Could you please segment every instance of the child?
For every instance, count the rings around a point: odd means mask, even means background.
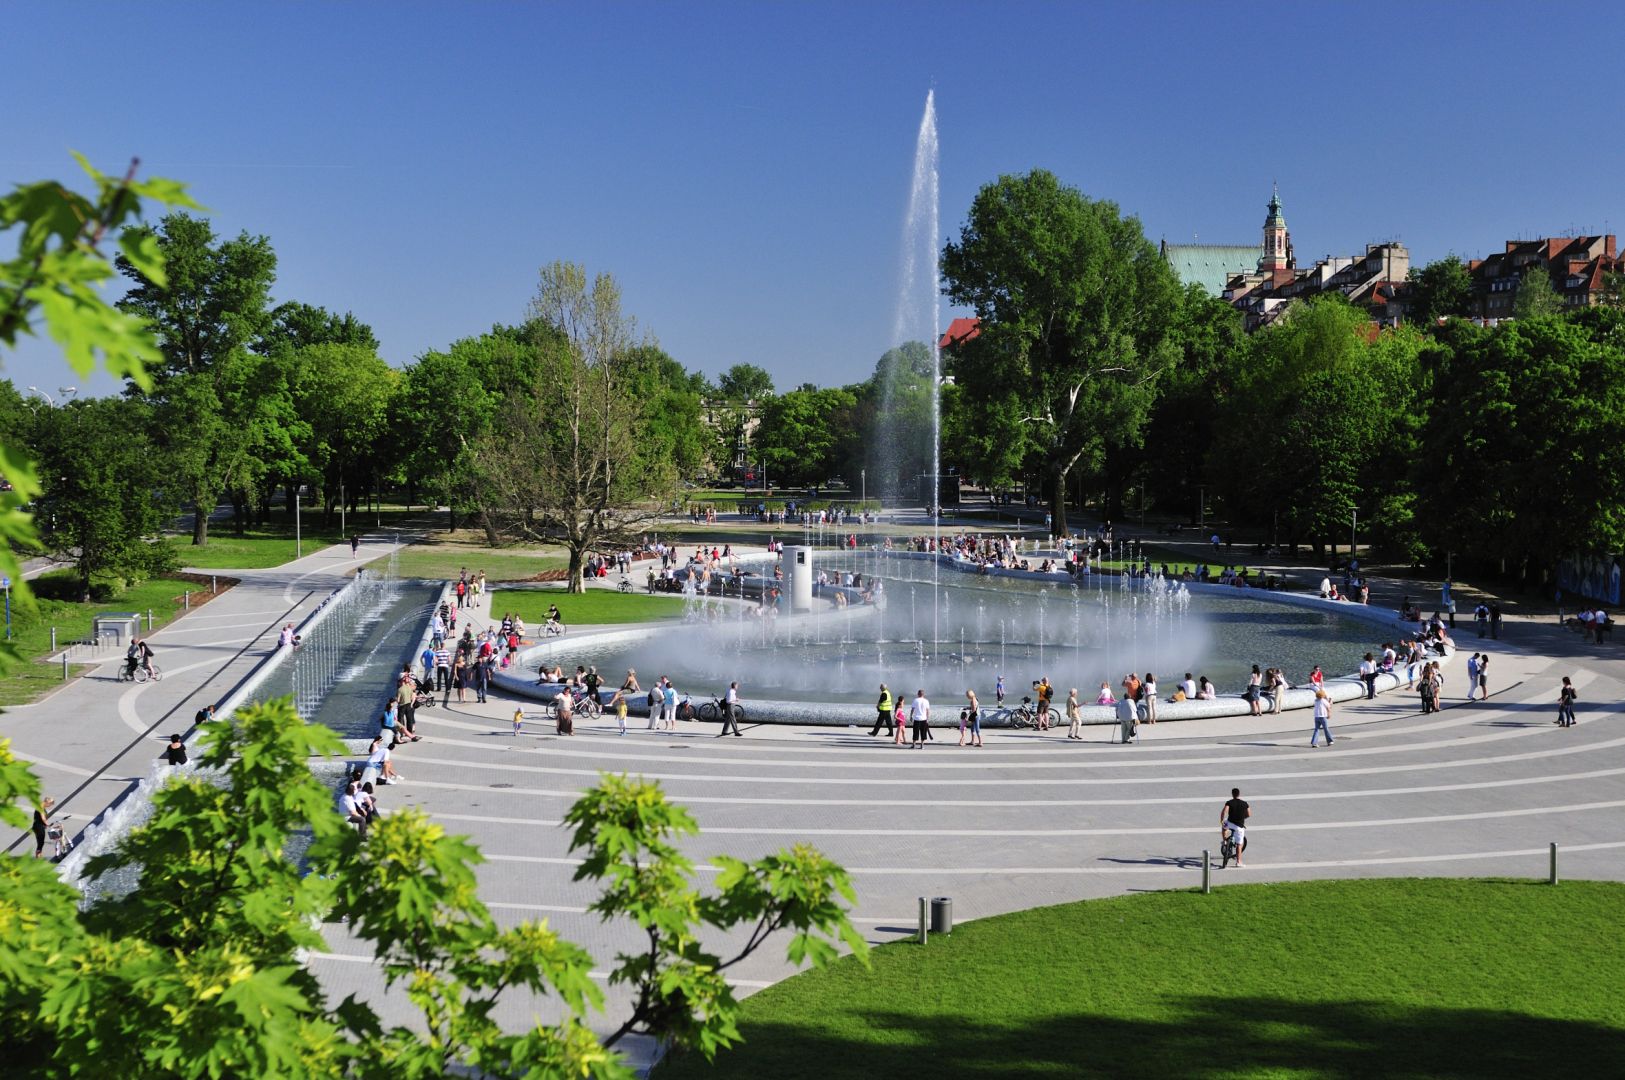
[[[619,735],[624,736],[627,731],[626,719],[627,715],[627,704],[623,689],[616,689],[611,704],[615,711],[619,729]]]
[[[520,736],[523,717],[522,708],[516,707],[514,711],[512,719],[514,737]]]

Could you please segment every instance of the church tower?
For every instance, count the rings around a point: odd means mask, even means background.
[[[1259,271],[1276,278],[1295,269],[1295,260],[1290,237],[1284,218],[1277,188],[1273,190],[1263,231],[1263,252],[1259,262]]]

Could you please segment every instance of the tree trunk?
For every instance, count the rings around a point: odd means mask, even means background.
[[[569,563],[567,585],[567,591],[571,593],[580,594],[585,592],[584,575],[584,547],[571,542],[568,547],[569,557]]]
[[[1051,469],[1046,477],[1051,519],[1049,533],[1052,538],[1058,538],[1066,535],[1067,529],[1066,484],[1067,474],[1059,469]]]
[[[208,538],[208,520],[212,508],[205,508],[205,504],[212,501],[200,497],[195,500],[194,509],[193,537],[192,542],[194,546],[205,546]]]
[[[457,512],[454,505],[448,499],[448,532],[455,532],[457,528]]]
[[[244,489],[234,488],[231,492],[230,496],[233,508],[233,534],[240,537],[245,535],[249,510],[249,495]]]
[[[481,522],[485,536],[487,545],[493,549],[501,547],[501,538],[496,529],[494,515],[487,511],[481,513]]]

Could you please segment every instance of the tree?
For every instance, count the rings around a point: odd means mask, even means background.
[[[757,436],[758,450],[774,477],[789,485],[817,485],[837,474],[836,452],[839,446],[838,416],[856,403],[851,392],[841,389],[810,389],[802,388],[774,397],[763,408]]]
[[[760,402],[774,395],[773,377],[764,369],[754,364],[742,363],[732,366],[718,378],[717,389],[719,396],[729,401],[737,403],[749,403]]]
[[[240,233],[236,239],[218,242],[209,221],[180,212],[164,216],[156,229],[140,225],[129,230],[129,243],[154,249],[162,256],[167,278],[161,282],[152,280],[141,266],[124,255],[118,259],[118,270],[134,283],[118,304],[119,309],[143,317],[152,330],[165,360],[160,376],[205,371],[218,361],[250,345],[272,328],[268,296],[276,273],[276,257],[267,238]]]
[[[43,493],[34,507],[46,552],[54,559],[74,564],[81,600],[90,601],[93,577],[111,574],[138,580],[172,567],[172,549],[158,541],[175,507],[165,488],[167,471],[148,434],[152,412],[144,402],[118,399],[94,399],[43,410],[37,420],[35,443],[45,480]]]
[[[446,351],[429,351],[407,368],[391,407],[389,424],[408,491],[408,502],[419,492],[449,506],[448,529],[456,530],[459,514],[484,504],[490,494],[472,463],[473,445],[490,432],[505,396],[533,386],[541,371],[541,348],[552,347],[557,332],[538,323],[514,327],[495,325],[488,333],[454,342]],[[501,541],[495,520],[480,514],[488,544],[496,547]]]
[[[539,921],[501,928],[476,893],[477,849],[409,807],[375,821],[365,840],[332,811],[333,792],[310,771],[310,761],[344,752],[335,734],[300,722],[287,698],[248,708],[203,732],[197,770],[172,777],[154,793],[152,815],[86,867],[90,879],[140,873],[139,889],[110,889],[89,904],[43,860],[7,859],[0,866],[0,903],[8,930],[0,939],[0,1026],[10,1071],[42,1078],[103,1074],[112,1059],[127,1078],[247,1076],[424,1080],[465,1073],[497,1078],[630,1078],[614,1047],[629,1034],[647,1034],[711,1056],[739,1040],[727,971],[782,929],[792,963],[826,964],[841,944],[863,957],[867,948],[846,915],[854,894],[846,873],[805,845],[752,861],[720,857],[703,892],[677,843],[697,832],[691,817],[649,781],[607,775],[565,815],[580,862],[574,877],[601,887],[592,909],[608,921],[632,923],[647,948],[615,958],[609,980],[632,990],[631,1013],[603,1040],[589,1026],[604,1004],[587,952]],[[413,1024],[386,1028],[366,1000],[331,1002],[298,953],[326,947],[320,924],[341,920],[352,938],[373,948],[385,986],[417,1013]],[[39,781],[0,741],[0,817],[20,829],[28,823],[18,801],[38,802]],[[550,996],[563,1008],[560,1022],[512,1032],[501,1027],[493,1011],[516,996],[522,1005]],[[713,954],[704,939],[735,929],[748,934],[733,956]],[[311,837],[304,865],[286,852],[300,833]]]
[[[388,411],[400,377],[369,345],[323,343],[302,346],[280,355],[281,362],[288,374],[292,401],[300,421],[301,455],[323,486],[325,521],[343,492],[350,508],[379,472],[382,450],[380,444],[387,432]]]
[[[472,444],[472,471],[488,494],[490,512],[503,512],[507,525],[526,537],[555,540],[568,550],[570,591],[584,592],[583,570],[587,554],[601,543],[621,542],[642,524],[655,518],[676,492],[679,476],[675,461],[649,454],[640,443],[649,429],[649,407],[637,393],[647,372],[646,343],[637,341],[634,321],[621,312],[619,287],[608,273],[590,280],[577,264],[557,262],[542,268],[532,313],[549,334],[541,352],[542,371],[533,383],[504,401],[494,430]]]
[[[193,507],[193,544],[207,544],[209,518],[223,493],[237,491],[239,508],[263,469],[255,451],[276,440],[264,428],[288,413],[275,395],[283,380],[265,377],[264,361],[247,350],[272,327],[268,293],[275,276],[276,258],[267,238],[241,233],[236,239],[218,242],[209,221],[182,213],[168,214],[155,229],[141,225],[129,230],[131,243],[151,247],[162,256],[167,272],[163,281],[155,281],[127,257],[119,259],[118,269],[135,283],[117,306],[146,320],[164,357],[154,393],[167,449]]]
[[[957,243],[948,243],[941,262],[949,298],[975,308],[982,331],[958,353],[952,370],[969,409],[1014,410],[1020,431],[1009,431],[1009,414],[996,420],[1031,450],[1042,475],[1054,536],[1066,531],[1065,497],[1067,477],[1078,464],[1099,465],[1107,445],[1136,446],[1155,391],[1154,380],[1175,361],[1170,331],[1178,324],[1181,294],[1175,273],[1145,238],[1137,218],[1123,217],[1113,203],[1089,200],[1045,171],[1005,177],[979,191]]]
[[[135,161],[121,178],[105,175],[75,155],[96,190],[90,197],[51,180],[18,186],[0,200],[0,233],[17,228],[14,253],[0,260],[0,346],[13,347],[21,335],[34,333],[41,322],[63,349],[69,365],[83,378],[100,364],[116,378],[128,378],[141,386],[151,385],[145,366],[162,358],[141,320],[109,306],[98,290],[114,274],[114,268],[101,246],[106,236],[139,217],[143,198],[167,205],[195,205],[180,184],[160,178],[137,180]],[[0,572],[12,578],[15,601],[25,606],[31,603],[31,595],[16,552],[39,547],[37,531],[26,507],[42,491],[35,464],[20,444],[0,439],[0,548]],[[119,240],[124,259],[157,283],[165,280],[163,257],[151,239],[123,233]],[[0,659],[15,659],[14,646],[0,642]]]
[[[1434,326],[1442,318],[1470,316],[1474,310],[1474,286],[1466,266],[1460,257],[1452,253],[1421,268],[1412,267],[1407,276],[1410,292],[1406,315],[1407,321],[1422,327]]]
[[[1356,510],[1368,517],[1395,482],[1395,462],[1408,462],[1414,453],[1413,419],[1422,380],[1418,360],[1423,340],[1412,328],[1380,332],[1364,313],[1336,294],[1293,305],[1286,317],[1251,338],[1249,351],[1233,384],[1217,405],[1226,418],[1215,441],[1210,471],[1218,480],[1235,517],[1275,529],[1276,515],[1289,543],[1309,539],[1318,549],[1348,534]]]
[[[1543,267],[1536,265],[1525,272],[1519,282],[1513,301],[1513,317],[1519,319],[1527,319],[1545,315],[1561,314],[1564,310],[1563,299],[1553,286],[1550,275]]]
[[[359,346],[375,352],[379,349],[379,343],[371,327],[347,311],[341,316],[330,312],[324,307],[309,305],[295,300],[279,304],[272,312],[269,327],[257,345],[259,351],[273,353],[283,349],[294,349],[323,344]]]

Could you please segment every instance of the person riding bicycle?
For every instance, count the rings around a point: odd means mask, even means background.
[[[133,681],[137,667],[144,669],[149,676],[152,675],[153,651],[144,639],[135,638],[126,653],[126,666],[124,677]]]
[[[547,635],[554,636],[562,634],[564,629],[561,613],[555,603],[549,607],[544,630]]]
[[[1236,864],[1239,868],[1242,864],[1242,855],[1246,845],[1246,823],[1250,815],[1250,808],[1248,803],[1240,798],[1239,788],[1232,788],[1231,798],[1221,807],[1221,836],[1229,836],[1235,844]]]

